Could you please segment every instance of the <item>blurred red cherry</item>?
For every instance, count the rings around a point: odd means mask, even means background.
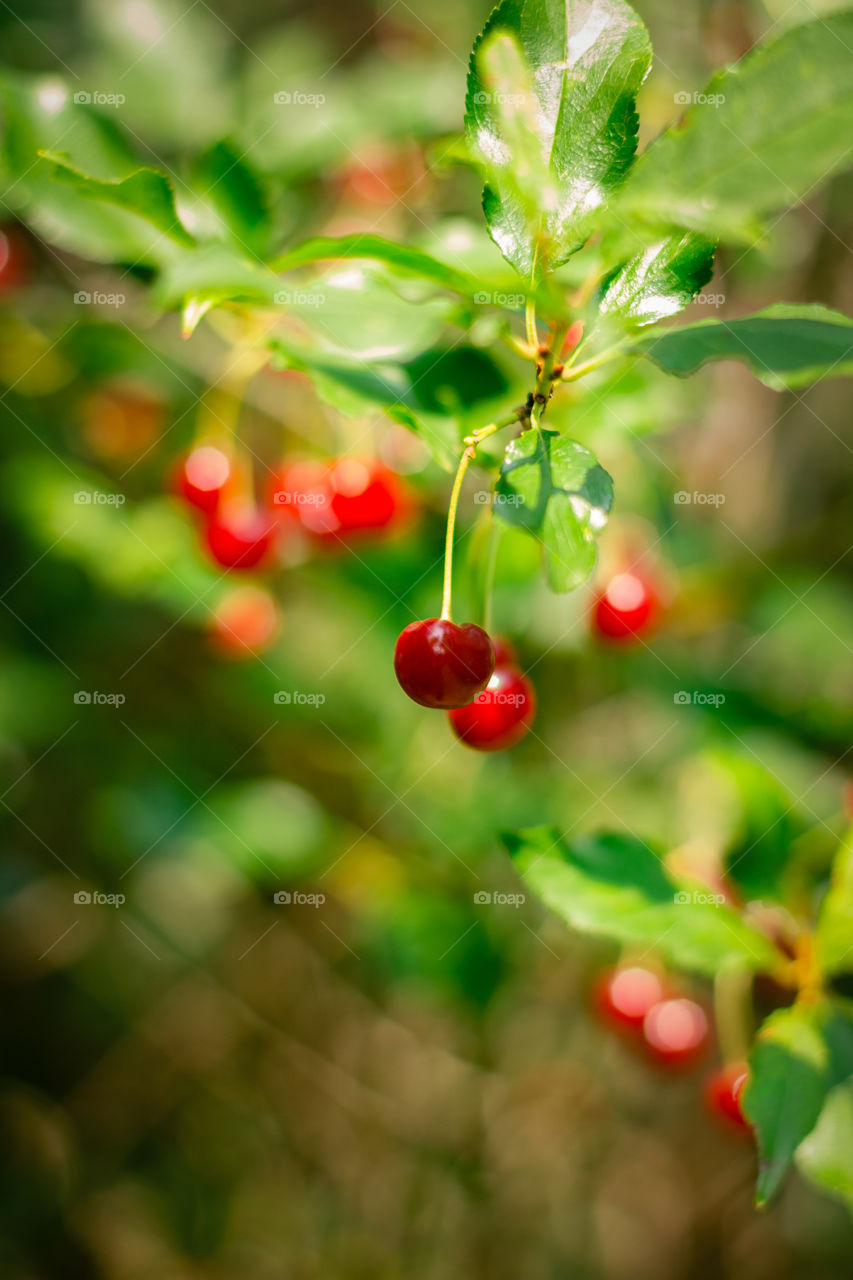
[[[745,1062],[727,1064],[712,1074],[706,1083],[705,1092],[705,1101],[712,1114],[734,1126],[743,1130],[749,1130],[750,1126],[741,1106],[741,1096],[748,1077],[748,1068]]]
[[[515,745],[528,733],[535,715],[536,699],[532,684],[516,666],[505,664],[495,668],[485,689],[469,704],[448,712],[448,718],[455,734],[465,745],[480,751],[495,752],[507,749]]]
[[[264,650],[274,638],[279,628],[279,611],[275,601],[269,592],[257,586],[248,585],[232,589],[223,597],[211,619],[211,635],[216,648],[226,656],[235,657],[245,657]]]
[[[18,228],[14,226],[6,226],[0,232],[0,292],[13,291],[26,283],[29,275],[30,255],[26,240]]]
[[[687,1064],[697,1058],[705,1046],[708,1034],[707,1018],[702,1008],[694,1002],[683,997],[663,1000],[650,1008],[643,1021],[643,1038],[654,1059],[662,1064],[675,1066]]]
[[[205,531],[205,542],[212,557],[222,568],[247,570],[257,567],[267,560],[273,545],[273,532],[270,517],[243,499],[234,499],[219,506],[209,519]]]
[[[663,999],[664,993],[661,980],[655,972],[637,965],[612,970],[602,976],[596,990],[596,1005],[606,1020],[617,1027],[640,1031],[648,1011]]]
[[[338,523],[336,531],[339,536],[387,527],[402,515],[406,504],[400,479],[386,467],[374,461],[355,458],[342,458],[333,465],[330,478],[333,492],[332,509]]]
[[[596,601],[593,611],[593,623],[598,634],[610,640],[629,641],[647,631],[656,619],[659,609],[659,602],[650,584],[635,572],[624,572],[613,577]]]
[[[175,483],[176,491],[187,503],[201,511],[210,514],[216,509],[232,474],[232,462],[228,455],[220,449],[209,445],[196,447],[183,459],[178,468]]]
[[[578,345],[583,335],[584,323],[581,319],[573,322],[567,331],[562,347],[561,356],[563,359],[567,358]]]
[[[377,531],[399,521],[408,511],[408,499],[403,485],[398,476],[380,463],[367,459],[349,457],[330,462],[303,460],[286,465],[273,482],[271,498],[277,513],[285,520],[295,517],[308,533],[326,541],[345,540],[351,536]]]

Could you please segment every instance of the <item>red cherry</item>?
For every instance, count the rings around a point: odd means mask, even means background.
[[[469,747],[482,751],[502,751],[517,744],[529,731],[535,714],[536,700],[533,686],[524,674],[512,665],[496,666],[485,690],[472,702],[449,712],[447,717],[456,736]]]
[[[335,521],[331,507],[333,494],[330,478],[330,467],[328,463],[315,460],[301,460],[283,465],[270,487],[270,500],[276,515],[285,520],[297,520],[308,532],[324,534]]]
[[[723,1119],[737,1127],[746,1130],[750,1128],[749,1123],[742,1109],[741,1100],[742,1092],[748,1077],[748,1069],[746,1063],[731,1063],[714,1072],[708,1080],[705,1089],[705,1100],[712,1114]]]
[[[233,657],[245,657],[265,649],[276,634],[279,624],[279,612],[273,597],[264,589],[253,586],[243,586],[230,591],[223,597],[212,619],[211,634],[215,645],[225,655]]]
[[[233,500],[213,513],[207,524],[205,534],[207,547],[214,560],[224,568],[248,570],[257,566],[268,556],[273,544],[272,530],[268,516],[241,500]]]
[[[16,227],[9,226],[0,232],[0,291],[4,292],[13,290],[25,284],[29,273],[29,253],[26,242]]]
[[[216,510],[232,472],[232,464],[227,454],[213,446],[201,446],[194,449],[180,464],[176,478],[176,489],[186,502],[207,514]]]
[[[406,504],[401,484],[395,474],[380,464],[355,458],[345,458],[336,462],[332,468],[330,477],[333,493],[331,506],[338,523],[334,532],[341,536],[351,533],[384,528],[400,517]]]
[[[494,649],[486,632],[474,624],[457,625],[448,620],[433,618],[412,623],[403,630],[397,641],[394,658],[395,673],[401,686],[408,696],[421,705],[434,708],[449,709],[466,706],[486,687],[494,668]]]
[[[625,641],[636,637],[649,628],[658,611],[658,602],[649,584],[633,572],[625,572],[614,576],[596,602],[593,614],[594,625],[600,635],[612,640]]]
[[[663,999],[664,994],[662,982],[655,972],[639,966],[631,966],[610,971],[601,978],[596,991],[596,1002],[600,1011],[607,1020],[618,1027],[639,1031],[649,1010]]]
[[[643,1035],[647,1046],[656,1060],[667,1065],[684,1065],[697,1057],[706,1043],[708,1031],[707,1017],[701,1007],[690,999],[676,998],[661,1001],[650,1008],[643,1021]]]

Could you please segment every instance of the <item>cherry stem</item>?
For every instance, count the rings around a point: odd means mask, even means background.
[[[718,972],[714,981],[714,1014],[721,1057],[725,1065],[745,1061],[752,1040],[753,1024],[751,1001],[752,977],[747,969],[738,966],[725,968]]]
[[[519,421],[520,411],[516,410],[511,418],[482,428],[465,438],[464,443],[465,447],[461,456],[452,488],[448,510],[445,544],[444,576],[442,603],[440,616],[442,620],[451,621],[452,579],[452,568],[456,515],[462,487],[467,470],[476,453],[477,446],[485,439],[505,427]]]

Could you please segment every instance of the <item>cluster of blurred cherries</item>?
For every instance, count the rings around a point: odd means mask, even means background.
[[[209,558],[224,571],[263,571],[273,566],[280,550],[300,534],[316,545],[335,546],[402,525],[411,510],[411,499],[398,475],[375,460],[347,457],[326,461],[296,461],[283,463],[271,478],[262,501],[253,494],[244,464],[216,444],[199,444],[179,462],[172,488],[199,517],[201,542]],[[279,620],[277,604],[268,590],[254,583],[233,588],[223,598],[213,620],[213,638],[222,651],[235,656],[260,651],[276,636]]]
[[[640,966],[625,966],[607,971],[599,980],[594,993],[595,1008],[606,1023],[640,1046],[655,1063],[668,1067],[683,1067],[695,1063],[707,1048],[709,1033],[708,1019],[702,1007],[694,1001],[667,989],[663,980],[654,970]],[[706,1082],[705,1099],[711,1113],[743,1131],[750,1129],[741,1105],[741,1095],[748,1075],[746,1063],[734,1062],[726,1064],[712,1073]]]

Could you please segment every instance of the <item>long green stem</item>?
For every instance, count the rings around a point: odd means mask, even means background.
[[[451,621],[452,579],[452,569],[455,527],[458,504],[466,472],[475,455],[478,445],[485,439],[505,427],[511,425],[519,420],[518,409],[512,417],[499,423],[491,424],[466,437],[464,450],[461,456],[451,492],[448,510],[445,543],[444,576],[442,603],[440,618]]]

